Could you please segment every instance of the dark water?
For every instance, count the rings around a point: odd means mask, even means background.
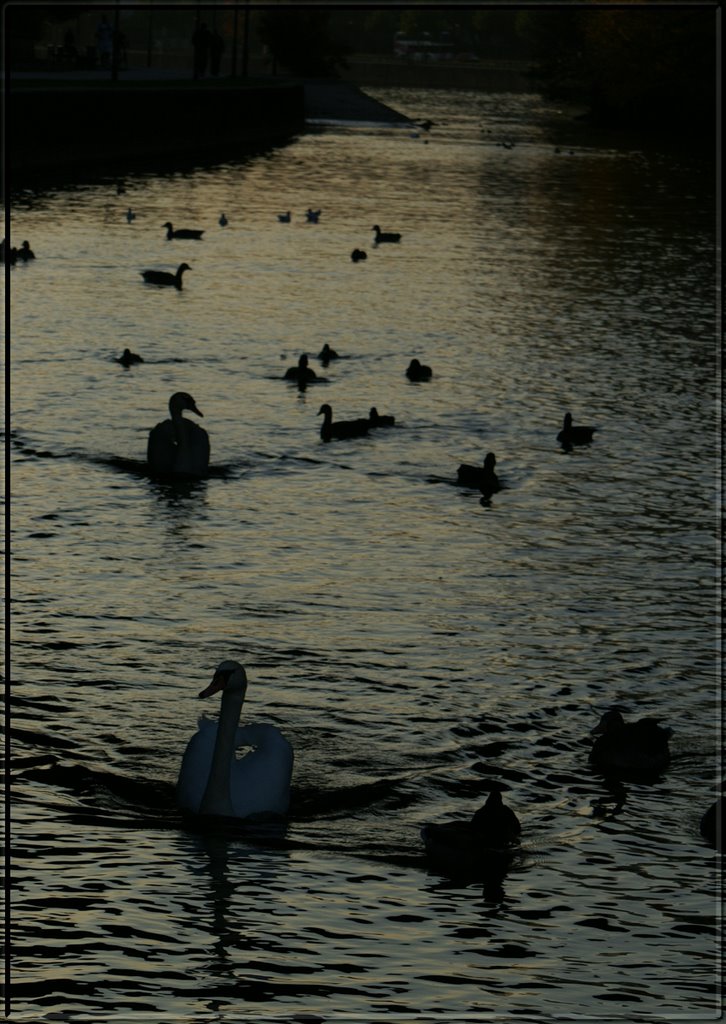
[[[379,90],[374,95],[405,113],[437,122],[428,136],[390,128],[320,128],[263,157],[186,174],[128,179],[120,197],[113,182],[16,199],[12,212],[15,239],[29,238],[38,260],[13,268],[13,981],[14,1019],[116,1021],[416,1020],[713,1018],[718,1006],[717,856],[699,836],[698,819],[718,791],[716,622],[717,356],[713,166],[697,154],[632,147],[590,136],[538,97]],[[285,834],[210,834],[191,829],[175,809],[173,783],[213,668],[228,656],[245,664],[250,681],[245,716],[277,723],[296,748],[292,809]],[[499,887],[452,882],[427,869],[418,832],[425,822],[470,816],[496,782],[521,819],[524,845]],[[654,715],[673,727],[672,764],[660,780],[614,788],[588,767],[588,735],[603,709],[617,702],[631,716]],[[176,389],[193,393],[211,438],[214,474],[186,487],[153,482],[142,472],[147,435]],[[340,418],[365,415],[371,405],[396,416],[396,427],[325,446],[319,437],[321,401]],[[451,485],[459,462],[478,462],[494,450],[503,490],[488,501]],[[566,452],[554,440],[566,411],[598,428],[592,445]],[[174,269],[183,259],[191,265],[182,292],[145,287],[140,269]],[[304,350],[325,380],[301,392],[279,378]],[[164,241],[164,221],[206,229],[201,242]],[[410,384],[403,372],[413,356],[434,367],[429,384]],[[375,224],[404,234],[399,246],[371,246]],[[112,361],[127,346],[146,363],[127,371]],[[324,370],[314,357],[326,341],[342,356]],[[322,209],[319,225],[303,223],[306,208]],[[364,264],[348,258],[355,246],[368,250]]]

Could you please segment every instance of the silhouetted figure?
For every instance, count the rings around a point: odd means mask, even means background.
[[[29,242],[27,240],[23,241],[19,250],[17,250],[17,258],[26,261],[31,260],[36,258],[34,252],[30,249]]]
[[[132,209],[129,207],[125,215],[128,223],[130,223],[134,220],[136,216]]]
[[[356,248],[351,252],[351,260],[356,263],[367,259],[367,253],[363,250]]]
[[[209,52],[210,72],[212,76],[217,77],[220,71],[221,61],[225,46],[224,41],[215,28],[210,35],[209,44]]]
[[[182,290],[182,276],[185,271],[192,268],[187,264],[182,262],[174,274],[165,271],[149,270],[140,272],[145,282],[162,286],[173,286],[178,290]]]
[[[201,21],[195,30],[192,36],[193,54],[193,77],[196,79],[203,77],[206,71],[211,39],[211,35],[205,23]]]
[[[209,466],[210,448],[208,433],[196,424],[184,418],[182,414],[186,410],[202,415],[191,395],[184,392],[176,392],[169,400],[170,419],[160,422],[150,431],[147,448],[147,461],[150,472],[156,475],[167,476],[201,477],[206,475]]]
[[[106,15],[102,15],[101,21],[97,25],[95,36],[100,62],[102,67],[108,67],[110,63],[113,47],[113,28],[109,23]]]
[[[200,239],[204,232],[204,230],[190,229],[174,229],[171,222],[166,222],[163,227],[167,228],[167,240],[178,239]]]
[[[496,462],[495,454],[490,452],[486,455],[482,467],[465,464],[460,465],[457,472],[457,485],[480,490],[486,497],[500,490],[500,484],[494,469]]]
[[[308,365],[308,356],[304,353],[300,355],[297,367],[289,367],[286,371],[283,379],[305,383],[311,382],[317,379],[317,375]]]
[[[287,211],[286,213],[280,214],[277,215],[279,222],[284,223],[291,223],[291,212]]]
[[[401,237],[401,233],[387,232],[382,232],[378,225],[374,225],[372,230],[375,231],[374,244],[383,243],[396,243],[400,241]]]
[[[406,375],[410,381],[418,382],[431,380],[432,375],[431,367],[420,363],[419,360],[414,358],[411,361],[406,371]]]
[[[330,347],[326,342],[318,355],[318,357],[322,362],[324,366],[327,366],[331,360],[339,358],[338,353]]]
[[[473,816],[470,821],[457,821],[425,825],[420,832],[430,865],[450,877],[482,878],[504,872],[512,856],[512,849],[518,842],[521,831],[521,825],[515,813],[503,803],[500,790],[493,790],[484,805]]]
[[[218,223],[222,227],[226,226],[230,222],[223,211],[220,215]]]
[[[127,348],[125,348],[121,357],[117,357],[116,361],[127,368],[135,364],[144,362],[142,357],[132,352]]]
[[[319,209],[315,211],[310,208],[306,212],[306,219],[308,223],[318,223],[321,210]]]
[[[359,418],[354,420],[332,422],[332,407],[326,403],[321,406],[318,415],[324,415],[324,420],[320,432],[321,439],[325,442],[335,439],[344,439],[362,436],[368,434],[369,423],[368,419]]]
[[[627,724],[618,710],[613,709],[604,713],[599,724],[592,732],[597,738],[590,752],[590,760],[594,767],[604,774],[634,779],[658,776],[668,765],[670,758],[668,740],[672,733],[670,728],[659,726],[654,718],[646,718]]]
[[[724,797],[721,796],[710,806],[701,819],[700,824],[700,831],[702,836],[713,846],[720,852],[723,848],[723,821]]]
[[[569,412],[564,416],[563,429],[557,434],[557,439],[562,445],[566,447],[574,445],[589,444],[592,440],[596,428],[587,426],[573,426],[572,421],[572,416]]]
[[[391,415],[380,415],[375,407],[371,407],[369,414],[369,425],[371,428],[384,427],[389,427],[395,425],[395,417]]]

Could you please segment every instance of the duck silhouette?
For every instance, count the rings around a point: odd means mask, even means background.
[[[337,351],[332,349],[328,343],[325,343],[318,355],[318,357],[323,363],[326,367],[330,361],[339,358]]]
[[[369,423],[368,419],[359,418],[354,420],[332,422],[332,407],[327,402],[320,407],[318,414],[325,416],[320,431],[321,439],[325,442],[335,439],[344,439],[362,436],[368,434]]]
[[[389,232],[382,232],[378,225],[374,225],[372,229],[375,233],[374,244],[385,243],[398,243],[401,238],[401,233]]]
[[[179,290],[182,290],[182,276],[185,271],[192,268],[186,263],[181,263],[174,274],[165,271],[149,270],[140,272],[146,283],[162,286],[173,286]]]
[[[415,358],[411,360],[406,372],[406,375],[410,381],[418,382],[430,380],[432,376],[432,372],[431,367],[420,363],[419,360]]]
[[[320,209],[316,210],[312,210],[310,207],[306,212],[306,221],[309,223],[318,223],[320,215],[322,211]]]
[[[132,209],[128,208],[125,215],[128,223],[131,223],[136,217],[136,215]]]
[[[36,258],[34,252],[30,249],[29,242],[26,240],[22,242],[21,247],[17,251],[17,258],[26,261],[31,260]]]
[[[184,418],[182,414],[185,410],[193,412],[199,416],[203,415],[190,394],[185,392],[175,392],[169,400],[170,419],[161,422],[150,430],[147,448],[147,459],[149,470],[153,475],[164,476],[199,477],[205,476],[209,468],[210,448],[208,433],[196,424]]]
[[[359,262],[367,259],[367,253],[363,250],[356,248],[351,252],[351,260],[354,262]]]
[[[369,414],[369,425],[371,428],[384,427],[389,427],[395,425],[395,417],[391,415],[380,415],[378,412],[376,407],[371,407]]]
[[[457,471],[457,485],[479,490],[488,495],[495,493],[502,488],[494,469],[496,462],[495,453],[489,452],[484,459],[483,466],[479,467],[468,464],[461,464]]]
[[[203,230],[189,229],[173,229],[173,226],[171,222],[166,222],[163,227],[167,228],[167,240],[178,239],[201,239],[204,232]]]
[[[286,370],[283,379],[288,380],[295,381],[299,383],[308,383],[316,380],[317,376],[314,370],[308,366],[308,358],[307,354],[301,354],[298,360],[298,365],[294,367],[290,367]]]
[[[645,718],[626,724],[620,711],[612,708],[603,714],[599,723],[591,733],[597,737],[591,749],[589,758],[593,766],[603,774],[636,779],[658,776],[669,764],[670,756],[668,741],[673,729],[660,726],[655,718]]]
[[[222,227],[226,226],[230,222],[223,211],[220,215],[218,223]]]
[[[588,444],[592,441],[596,428],[587,426],[573,426],[571,412],[565,414],[562,430],[557,434],[557,440],[565,446]]]
[[[512,848],[518,843],[521,832],[521,825],[514,811],[503,803],[501,792],[495,788],[489,795],[485,803],[469,821],[455,821],[438,824],[427,824],[420,831],[429,864],[449,877],[482,877],[505,868],[512,855]]]
[[[121,356],[116,359],[117,362],[127,368],[135,364],[144,362],[143,358],[137,354],[132,352],[127,348],[125,348]]]
[[[278,221],[282,223],[291,223],[291,213],[292,212],[288,211],[282,214],[278,214],[277,217]]]

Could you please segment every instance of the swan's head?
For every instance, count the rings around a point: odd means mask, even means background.
[[[332,408],[328,403],[324,403],[320,408],[317,415],[328,415],[332,416]]]
[[[169,407],[172,418],[181,414],[185,410],[191,411],[200,416],[204,414],[198,409],[192,396],[185,392],[177,392],[172,395],[169,401]]]
[[[212,695],[217,692],[222,691],[226,693],[235,693],[244,697],[247,686],[247,678],[244,668],[237,662],[233,660],[226,660],[221,662],[215,671],[213,678],[209,686],[198,694],[201,699]]]

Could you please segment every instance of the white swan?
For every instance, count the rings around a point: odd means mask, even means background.
[[[147,460],[150,471],[160,475],[203,476],[208,472],[210,451],[209,438],[207,432],[196,424],[183,418],[182,414],[185,409],[202,416],[191,395],[185,392],[176,392],[170,397],[169,406],[171,418],[158,424],[150,431],[147,448]]]
[[[246,671],[237,661],[225,660],[219,665],[209,686],[198,695],[203,698],[222,690],[221,708],[218,722],[201,717],[198,723],[198,731],[190,740],[183,757],[177,784],[177,803],[181,809],[195,813],[243,818],[256,814],[284,814],[288,811],[290,783],[293,765],[293,748],[275,726],[265,723],[237,727],[247,686]],[[235,747],[246,745],[255,748],[240,759],[235,757]]]

